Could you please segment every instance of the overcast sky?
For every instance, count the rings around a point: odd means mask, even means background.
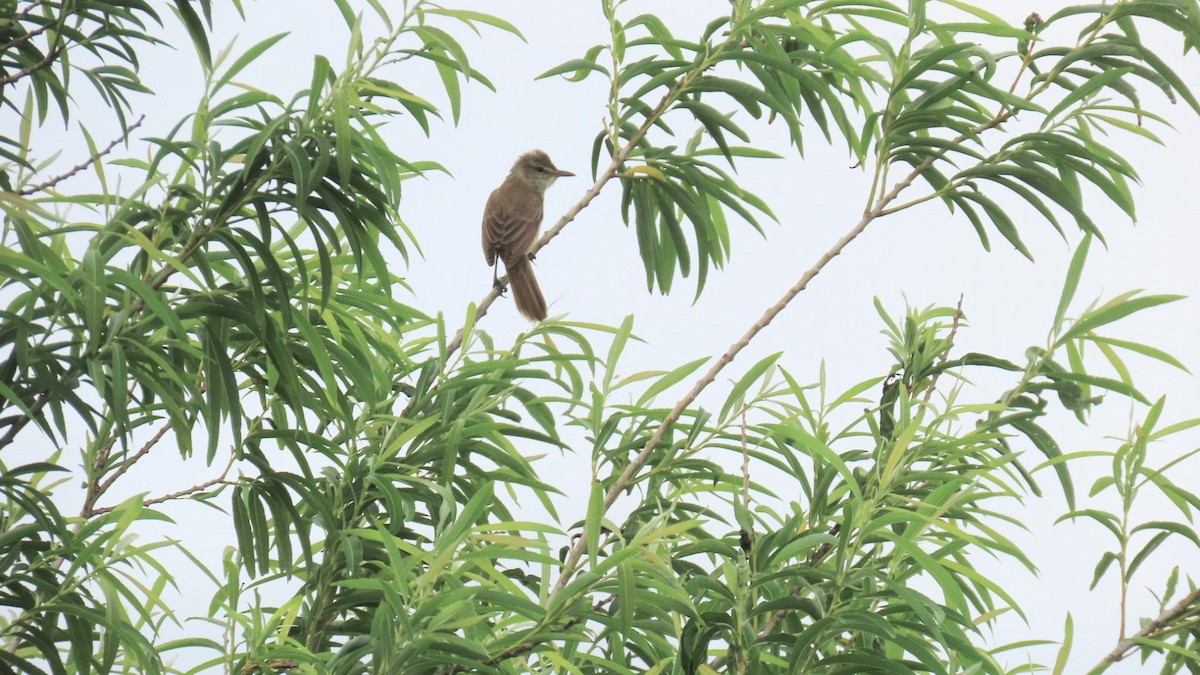
[[[490,274],[479,249],[478,230],[483,203],[519,153],[537,147],[580,177],[560,180],[547,194],[546,220],[552,222],[590,186],[590,144],[601,126],[606,101],[603,81],[533,80],[536,75],[608,39],[597,2],[514,2],[457,0],[449,5],[490,12],[516,23],[528,41],[490,30],[480,39],[456,30],[475,65],[496,84],[497,94],[477,85],[466,86],[461,124],[437,124],[429,140],[405,119],[390,125],[384,134],[403,158],[440,161],[453,175],[408,182],[401,213],[420,241],[425,257],[414,260],[406,280],[416,291],[408,302],[432,315],[442,311],[455,322],[490,289]],[[767,200],[781,221],[760,238],[750,227],[734,226],[731,262],[710,276],[705,293],[693,304],[693,280],[679,281],[671,297],[647,294],[634,235],[620,220],[615,182],[538,257],[536,271],[555,317],[617,325],[630,312],[645,343],[631,346],[626,371],[669,367],[723,351],[861,216],[867,180],[841,145],[827,146],[810,123],[804,157],[785,147],[781,128],[754,127],[787,159],[740,163],[742,184]],[[891,363],[871,299],[878,297],[893,315],[903,314],[904,303],[953,305],[962,293],[970,326],[957,337],[956,352],[981,351],[1021,361],[1025,347],[1044,344],[1071,251],[1048,224],[1027,218],[1016,222],[1038,262],[1031,264],[994,235],[992,253],[983,252],[969,223],[934,202],[876,223],[838,259],[722,375],[733,380],[760,356],[783,350],[783,364],[802,381],[814,381],[823,359],[834,391],[885,372]],[[1156,129],[1167,147],[1127,138],[1114,143],[1141,173],[1137,226],[1107,204],[1091,210],[1109,240],[1109,250],[1096,246],[1075,305],[1135,288],[1192,296],[1182,303],[1151,311],[1113,334],[1155,345],[1200,369],[1200,295],[1197,175],[1192,163],[1200,153],[1200,124],[1185,106],[1170,106],[1148,91],[1147,106],[1170,117],[1177,129]],[[1115,643],[1115,587],[1110,577],[1097,592],[1087,593],[1092,567],[1107,543],[1094,525],[1048,525],[1065,508],[1060,498],[1031,498],[1011,511],[1034,529],[1031,535],[1013,534],[1043,571],[1037,579],[1010,565],[982,565],[1024,604],[1032,625],[1006,621],[996,642],[1035,638],[1059,639],[1066,609],[1075,614],[1076,644],[1071,673],[1095,663]],[[330,1],[262,0],[248,3],[245,24],[229,11],[220,15],[214,49],[236,36],[242,48],[278,31],[292,34],[244,74],[243,80],[286,97],[308,84],[314,52],[342,64],[347,32]],[[193,55],[183,49],[146,60],[144,76],[157,95],[146,109],[145,136],[163,132],[196,106],[201,80]],[[1165,419],[1175,421],[1200,414],[1196,377],[1132,358],[1137,383],[1148,396],[1169,395]],[[691,37],[729,5],[725,0],[630,1],[626,13],[656,12],[677,35]],[[1115,447],[1105,436],[1125,436],[1133,408],[1112,396],[1083,431],[1069,424],[1052,425],[1070,441],[1063,451]],[[480,326],[503,344],[529,326],[503,298]],[[1178,545],[1143,572],[1143,583],[1157,590],[1172,563],[1199,570],[1197,551]],[[1067,3],[991,0],[977,3],[1017,24],[1033,9],[1046,16]],[[395,77],[416,93],[443,103],[433,71],[414,67]],[[1182,444],[1155,450],[1153,466],[1197,444],[1195,435]],[[1180,70],[1193,88],[1200,88],[1200,59],[1193,55]],[[545,471],[581,471],[587,456],[549,462]],[[1152,611],[1148,594],[1139,592],[1130,618]],[[194,526],[192,511],[180,509],[180,528]],[[992,387],[970,394],[986,401],[1000,392]],[[1077,485],[1083,494],[1091,481],[1082,470]],[[1134,663],[1109,672],[1139,672]]]

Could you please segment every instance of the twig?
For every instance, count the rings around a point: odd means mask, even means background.
[[[131,457],[126,460],[121,466],[102,482],[96,484],[94,490],[90,489],[81,514],[86,518],[112,509],[102,510],[93,508],[97,500],[106,493],[108,489],[138,461],[150,452],[153,447],[159,442],[172,427],[172,423],[168,421]]]
[[[954,340],[962,318],[963,314],[962,308],[964,299],[964,294],[960,292],[960,296],[953,319],[951,329],[947,339],[947,345],[939,360],[939,366],[945,363],[948,359],[949,354],[954,345]],[[924,402],[929,402],[934,391],[939,377],[942,371],[938,369],[931,378],[924,397]]]
[[[6,21],[6,26],[13,26],[24,20],[38,7],[43,4],[44,0],[33,0],[26,8]]]
[[[606,493],[603,504],[603,511],[609,509],[619,496],[633,481],[636,474],[642,467],[668,431],[700,394],[752,339],[768,325],[790,302],[797,294],[804,290],[814,277],[851,242],[859,236],[876,216],[874,210],[868,213],[830,249],[821,256],[813,267],[806,271],[799,281],[794,285],[751,326],[741,338],[734,342],[720,358],[668,414],[638,455],[629,462],[622,473]],[[561,591],[573,574],[587,544],[581,540],[571,550],[564,564],[562,573],[555,585],[553,593]],[[902,186],[885,196],[890,201]]]
[[[232,484],[227,477],[234,464],[232,457],[221,475],[208,481],[176,492],[149,499],[143,500],[142,505],[148,506],[182,498],[220,484]],[[99,507],[91,510],[90,515],[97,515],[113,511],[117,507]]]
[[[108,154],[120,143],[127,140],[131,132],[138,128],[145,121],[145,115],[143,114],[117,138],[112,141],[107,147],[90,157],[84,162],[66,172],[35,186],[23,190],[18,194],[26,196],[46,190],[86,169],[100,159]]]
[[[47,54],[44,59],[7,77],[0,78],[0,87],[6,86],[47,67],[65,51],[65,47],[61,45],[53,48]]]
[[[585,208],[597,197],[608,182],[612,179],[643,137],[674,100],[676,95],[685,85],[683,79],[671,88],[638,129],[612,158],[609,164],[599,175],[595,182],[578,202],[566,211],[553,226],[546,231],[531,248],[530,255],[534,255],[546,246]],[[490,307],[507,287],[509,278],[507,274],[499,277],[498,282],[478,304],[475,315],[476,321],[487,314]],[[446,345],[446,356],[453,354],[461,347],[465,336],[461,327]],[[418,399],[412,398],[402,412],[401,417],[409,417]]]
[[[1169,627],[1171,623],[1181,618],[1196,609],[1195,605],[1200,601],[1200,588],[1197,588],[1171,607],[1162,612],[1159,616],[1148,622],[1143,628],[1133,635],[1123,640],[1093,668],[1088,673],[1093,674],[1103,672],[1107,667],[1124,659],[1140,646],[1138,640],[1152,637],[1157,631]]]
[[[700,394],[752,339],[768,325],[818,274],[874,221],[892,201],[936,161],[943,156],[943,152],[932,155],[915,167],[887,193],[881,196],[853,227],[827,251],[817,261],[792,287],[753,324],[741,338],[734,342],[722,356],[668,414],[639,454],[628,463],[622,473],[606,493],[603,504],[603,510],[610,508],[622,492],[627,489],[666,433]],[[587,543],[581,540],[573,546],[564,563],[561,574],[555,585],[551,595],[561,592],[575,572]],[[976,127],[968,134],[962,134],[953,142],[958,143],[1002,124],[1015,113],[1009,111],[1000,113],[987,122]]]
[[[50,28],[55,26],[64,18],[60,16],[57,20],[51,21],[21,35],[11,40],[0,48],[0,52],[6,51],[17,45],[25,43],[44,32]],[[14,26],[23,21],[39,6],[43,3],[44,0],[34,0],[27,8],[10,19],[6,25]]]

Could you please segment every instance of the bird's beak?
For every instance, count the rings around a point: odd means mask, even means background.
[[[562,170],[556,169],[555,173],[556,177],[572,177],[576,175],[573,172]]]

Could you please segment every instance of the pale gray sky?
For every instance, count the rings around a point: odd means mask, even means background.
[[[384,133],[401,157],[439,161],[454,174],[407,183],[402,214],[425,250],[407,277],[416,292],[410,303],[429,313],[445,312],[452,324],[489,291],[490,276],[477,243],[483,202],[519,152],[539,146],[579,178],[561,180],[547,195],[547,222],[553,221],[590,186],[589,151],[604,114],[605,88],[600,78],[574,85],[559,78],[535,81],[534,76],[608,39],[598,3],[460,0],[449,5],[494,13],[516,23],[529,42],[491,30],[478,39],[456,30],[477,67],[497,85],[497,94],[477,85],[465,87],[462,123],[436,125],[429,140],[409,121],[399,120]],[[782,223],[768,224],[765,241],[746,226],[734,226],[732,259],[724,271],[711,274],[704,295],[693,305],[691,280],[679,281],[670,297],[647,294],[634,234],[619,221],[617,185],[613,184],[537,258],[537,273],[555,316],[616,325],[631,312],[645,344],[632,345],[624,363],[628,371],[671,367],[707,354],[720,354],[857,220],[864,206],[866,178],[839,144],[829,148],[810,123],[804,159],[783,145],[782,129],[757,126],[787,159],[740,163],[743,184],[768,201]],[[878,296],[893,315],[902,314],[906,296],[913,305],[953,305],[962,292],[971,327],[959,333],[956,350],[994,353],[1019,361],[1026,346],[1043,344],[1071,252],[1047,223],[1017,220],[1038,263],[1031,264],[994,235],[992,254],[983,252],[970,225],[934,202],[874,224],[723,373],[726,384],[763,355],[783,350],[782,363],[802,381],[813,381],[824,359],[833,392],[885,371],[890,363],[871,298]],[[1146,185],[1136,191],[1139,219],[1136,228],[1113,206],[1092,211],[1110,241],[1108,252],[1097,246],[1077,296],[1077,305],[1135,288],[1190,295],[1191,299],[1147,314],[1115,333],[1168,350],[1193,369],[1200,368],[1200,277],[1194,269],[1200,253],[1194,160],[1200,153],[1200,124],[1185,106],[1167,107],[1153,91],[1145,94],[1149,107],[1166,113],[1178,130],[1156,129],[1167,147],[1124,138],[1115,145],[1138,168]],[[1087,591],[1093,565],[1108,543],[1092,524],[1049,526],[1065,508],[1060,498],[1030,498],[1010,512],[1033,529],[1032,534],[1011,533],[1043,571],[1037,579],[1011,564],[980,565],[1025,605],[1031,624],[1004,620],[996,643],[1035,638],[1058,639],[1067,610],[1075,616],[1076,644],[1070,672],[1081,672],[1113,647],[1116,633],[1115,583],[1109,577],[1094,594]],[[213,48],[237,35],[242,48],[278,31],[293,34],[238,78],[285,97],[308,84],[315,51],[342,64],[347,33],[331,2],[264,0],[248,3],[246,22],[223,10]],[[145,104],[145,135],[164,132],[195,105],[202,82],[192,54],[183,49],[146,60],[144,76],[158,96]],[[1131,358],[1140,388],[1152,398],[1167,393],[1166,419],[1174,421],[1200,414],[1196,377]],[[624,11],[657,13],[676,34],[689,37],[729,5],[724,0],[633,0]],[[1055,425],[1068,451],[1114,446],[1103,437],[1125,435],[1132,407],[1113,397],[1082,431],[1069,423]],[[1198,551],[1176,545],[1143,569],[1141,581],[1156,591],[1173,563],[1200,570]],[[480,325],[504,344],[528,326],[505,298]],[[205,526],[209,511],[179,508],[180,531],[209,532],[204,560],[216,560],[228,535]],[[1017,23],[1032,10],[1047,16],[1066,2],[986,0],[981,5]],[[416,93],[443,104],[433,71],[405,66],[401,81]],[[587,456],[548,460],[543,470],[585,477]],[[1154,465],[1197,444],[1194,435],[1151,456]],[[1200,89],[1200,60],[1193,54],[1181,70],[1190,85]],[[1005,381],[997,378],[970,395],[982,401],[999,394]],[[1148,593],[1136,593],[1129,618],[1153,611]],[[1081,498],[1092,480],[1082,467],[1076,475]],[[170,468],[162,483],[192,478]],[[565,519],[581,512],[564,502]],[[1109,672],[1140,672],[1133,663]],[[1053,478],[1043,475],[1043,485],[1055,493]],[[1053,660],[1051,651],[1036,654],[1044,664]],[[708,400],[723,400],[723,385]]]

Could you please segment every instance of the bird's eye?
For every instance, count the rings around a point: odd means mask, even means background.
[[[544,173],[546,171],[545,167],[539,166],[535,169],[540,173]]]

